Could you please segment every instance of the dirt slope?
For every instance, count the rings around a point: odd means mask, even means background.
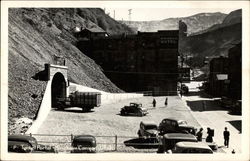
[[[76,26],[87,26],[98,27],[97,25],[87,18],[85,19],[78,15],[75,9],[25,9],[21,8],[17,9],[11,8],[13,9],[9,9],[9,37],[8,74],[9,87],[8,98],[9,108],[8,112],[9,126],[9,133],[13,132],[13,127],[15,124],[15,119],[22,117],[34,118],[39,108],[46,85],[46,81],[40,81],[32,78],[37,72],[44,70],[44,63],[54,63],[54,56],[60,56],[65,57],[67,66],[69,67],[68,75],[70,81],[109,92],[122,92],[102,73],[102,69],[91,59],[86,56],[75,47],[76,39],[73,32]]]

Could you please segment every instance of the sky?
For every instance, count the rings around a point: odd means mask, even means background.
[[[115,12],[115,19],[118,20],[129,20],[129,9],[132,9],[131,14],[131,20],[134,21],[145,21],[158,20],[162,20],[167,18],[184,17],[190,16],[199,13],[208,13],[219,12],[228,14],[228,13],[240,8],[132,8],[134,7],[128,8],[114,8],[104,7],[106,13],[110,13],[110,17],[114,18],[114,10]]]

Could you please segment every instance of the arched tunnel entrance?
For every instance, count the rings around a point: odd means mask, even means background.
[[[66,82],[64,77],[62,73],[58,72],[54,75],[54,76],[52,80],[51,91],[52,103],[52,107],[56,107],[57,106],[57,102],[56,98],[65,98],[66,96]]]

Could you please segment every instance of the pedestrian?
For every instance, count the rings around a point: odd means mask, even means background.
[[[166,97],[165,102],[165,106],[169,105],[168,104],[168,97]]]
[[[198,141],[202,141],[203,129],[204,128],[199,128],[201,129],[197,132],[196,136]]]
[[[223,132],[224,138],[224,145],[228,147],[227,148],[229,147],[229,139],[230,133],[227,129],[227,127],[225,127],[225,131]]]
[[[207,131],[207,135],[208,133],[206,140],[206,142],[211,142],[212,144],[213,140],[213,132],[208,126]]]
[[[153,105],[153,107],[156,107],[156,100],[154,98],[152,103]]]
[[[235,154],[235,150],[233,148],[232,153],[233,154]]]
[[[202,102],[203,111],[207,110],[206,109],[206,103],[207,102],[203,101]]]

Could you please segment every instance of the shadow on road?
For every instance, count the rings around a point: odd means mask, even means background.
[[[136,139],[132,139],[125,141],[124,140],[124,144],[127,146],[131,146],[137,149],[154,149],[158,148],[159,144],[156,139],[148,139],[138,138],[134,138]]]
[[[235,128],[240,132],[238,133],[242,133],[242,121],[240,120],[234,120],[232,121],[226,121],[228,122]]]
[[[216,110],[228,111],[226,110],[221,107],[220,106],[218,102],[219,101],[213,100],[200,100],[198,101],[186,101],[188,106],[189,106],[192,111],[218,111]]]

